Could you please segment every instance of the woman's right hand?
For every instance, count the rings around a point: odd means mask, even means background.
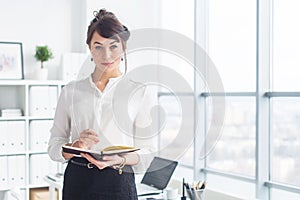
[[[68,146],[79,147],[77,148],[91,149],[92,146],[100,141],[98,137],[98,135],[94,130],[90,129],[86,129],[80,133],[80,137],[72,143],[66,144]],[[73,154],[62,152],[63,157],[67,160],[68,160],[74,157],[74,154]]]
[[[98,135],[94,130],[90,129],[86,129],[80,133],[80,136],[78,140],[72,144],[72,146],[87,149],[91,149],[92,146],[100,141]]]

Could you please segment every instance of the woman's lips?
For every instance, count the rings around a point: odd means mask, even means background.
[[[112,62],[110,63],[101,63],[102,65],[107,66],[112,65],[114,63]]]

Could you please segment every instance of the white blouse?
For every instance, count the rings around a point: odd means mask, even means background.
[[[154,132],[155,127],[153,127],[154,121],[153,116],[150,115],[152,107],[157,105],[157,96],[156,91],[141,83],[136,82],[125,77],[111,78],[102,93],[93,82],[91,76],[85,79],[71,82],[63,88],[59,98],[54,119],[53,126],[50,131],[51,135],[48,148],[48,153],[52,160],[63,162],[66,161],[62,155],[62,146],[79,138],[79,134],[86,129],[92,129],[99,134],[99,138],[100,142],[93,146],[92,149],[99,150],[112,145],[126,145],[138,147],[142,150],[137,151],[140,157],[140,161],[138,165],[134,166],[135,172],[143,172],[148,166],[156,152],[156,139]]]

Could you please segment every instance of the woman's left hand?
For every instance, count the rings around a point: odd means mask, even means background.
[[[90,155],[88,154],[81,153],[81,156],[85,158],[90,162],[96,166],[96,167],[100,169],[100,170],[110,166],[117,165],[123,162],[123,158],[117,155],[108,156],[104,156],[102,161],[98,160],[97,160]]]

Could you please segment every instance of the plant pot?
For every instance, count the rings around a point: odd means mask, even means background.
[[[36,68],[34,75],[35,73],[34,78],[37,80],[47,80],[48,74],[48,69],[46,68],[38,68],[37,70]]]

